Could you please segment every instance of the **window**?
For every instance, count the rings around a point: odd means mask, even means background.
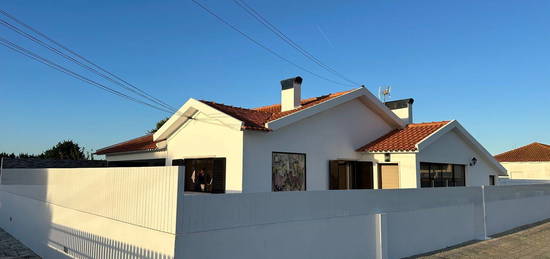
[[[427,187],[444,187],[461,186],[465,186],[465,165],[450,164],[428,163],[424,163],[420,162],[421,186],[422,188]]]
[[[490,175],[489,178],[489,184],[494,186],[495,184],[496,186],[496,179],[495,175]]]
[[[329,189],[332,190],[355,189],[373,189],[373,166],[372,162],[350,161],[337,160],[329,161]]]
[[[306,154],[298,153],[294,153],[272,152],[272,191],[306,191]]]
[[[172,165],[185,165],[185,184],[184,191],[195,192],[220,193],[225,193],[225,162],[226,164],[225,158],[207,158],[205,159],[186,159],[182,160],[180,159],[172,161]]]

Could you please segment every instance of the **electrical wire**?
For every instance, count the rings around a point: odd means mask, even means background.
[[[159,99],[154,97],[143,90],[130,83],[86,58],[43,33],[15,17],[4,10],[0,9],[0,13],[11,19],[20,25],[26,28],[47,40],[92,66],[108,75],[105,75],[89,66],[82,63],[42,41],[23,31],[15,26],[4,20],[0,19],[3,25],[30,39],[56,53],[76,63],[118,85],[153,102],[175,112],[177,109]]]
[[[336,81],[320,75],[293,62],[279,54],[265,45],[256,40],[227,21],[207,7],[203,4],[195,0],[190,0],[209,14],[214,17],[220,22],[229,27],[263,49],[282,60],[312,75],[329,82],[340,85],[347,86],[355,86],[355,84],[347,84]]]
[[[344,80],[350,83],[356,85],[360,84],[346,77],[334,69],[329,66],[325,64],[312,54],[299,45],[286,35],[254,9],[245,2],[241,0],[233,0],[233,2],[262,24],[290,46],[295,49],[308,59],[330,72]]]
[[[172,111],[166,109],[137,99],[127,95],[95,81],[72,71],[47,59],[40,56],[35,53],[20,46],[4,38],[0,37],[0,44],[1,44],[10,49],[26,56],[34,60],[44,64],[61,72],[101,89],[108,92],[116,95],[130,100],[137,103],[142,104],[161,111],[169,113],[172,113]]]

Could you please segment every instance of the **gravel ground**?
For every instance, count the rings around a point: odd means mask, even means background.
[[[12,236],[0,228],[0,258],[41,258],[32,251]]]

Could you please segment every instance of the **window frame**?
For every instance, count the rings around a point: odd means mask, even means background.
[[[328,185],[328,190],[365,190],[374,189],[374,163],[371,161],[345,160],[329,160]],[[370,176],[366,176],[367,184],[364,188],[358,188],[359,182],[359,174],[360,168],[364,168],[362,167],[367,168],[367,174],[370,174]],[[345,175],[341,176],[340,173],[340,166],[344,166],[346,169]],[[345,183],[342,183],[340,180],[345,178]],[[338,180],[335,182],[332,180],[334,179]]]
[[[303,155],[304,157],[304,189],[302,190],[290,190],[293,191],[307,191],[307,154],[305,153],[290,152],[272,151],[271,156],[271,166],[272,170],[271,179],[271,192],[285,192],[283,191],[279,191],[273,190],[274,184],[273,186],[274,182],[273,175],[274,177],[273,166],[273,155],[277,153],[278,154],[282,154],[299,155]]]
[[[450,187],[465,187],[467,182],[466,171],[466,165],[464,164],[438,163],[428,162],[419,162],[420,172],[420,188],[427,188]],[[456,175],[457,173],[456,167],[463,167],[463,177],[458,178]],[[429,185],[424,185],[426,177],[423,176],[428,175]],[[442,176],[448,175],[450,167],[451,178],[446,178]],[[428,173],[424,172],[427,169],[423,166],[427,166]],[[462,185],[457,185],[458,182]],[[452,179],[450,181],[447,179]],[[447,168],[447,170],[444,169]]]
[[[194,158],[176,159],[172,160],[172,166],[179,166],[184,165],[185,169],[184,178],[185,176],[184,192],[196,192],[192,182],[190,179],[193,169],[196,171],[199,167],[197,163],[206,161],[212,164],[209,166],[212,171],[210,176],[212,180],[212,183],[209,190],[200,193],[208,193],[213,194],[226,193],[227,171],[227,162],[225,157],[211,157],[209,158]],[[221,166],[222,170],[222,175],[216,175],[220,173],[218,166]],[[221,177],[221,183],[219,182]]]

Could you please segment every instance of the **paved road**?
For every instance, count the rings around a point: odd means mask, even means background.
[[[482,241],[459,247],[438,252],[430,255],[420,256],[415,258],[437,259],[448,258],[526,258],[550,258],[550,221],[545,221],[544,223],[540,223],[529,226],[523,227],[511,233],[505,233],[486,241]]]
[[[0,258],[31,258],[35,259],[36,258],[40,259],[35,253],[2,229],[0,227]]]

